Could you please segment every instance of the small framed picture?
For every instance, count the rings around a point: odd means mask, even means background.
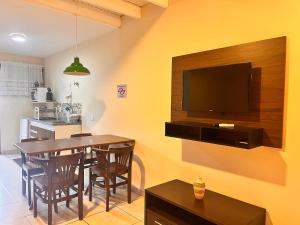
[[[125,84],[121,84],[117,85],[117,97],[122,98],[128,97],[127,96],[127,85]]]

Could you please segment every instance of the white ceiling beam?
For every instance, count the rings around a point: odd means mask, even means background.
[[[120,16],[111,14],[100,10],[94,9],[90,7],[86,6],[84,6],[81,4],[74,4],[74,2],[62,0],[25,0],[25,1],[36,5],[43,6],[54,9],[62,11],[92,20],[99,23],[106,24],[113,27],[118,28],[120,27],[122,22]]]
[[[167,8],[169,3],[168,2],[170,1],[166,0],[146,0],[149,2],[155,5],[159,6],[163,8]]]
[[[132,3],[122,0],[81,0],[82,2],[87,3],[91,5],[105,9],[110,11],[115,12],[119,14],[124,15],[135,18],[141,18],[141,8],[138,6]]]

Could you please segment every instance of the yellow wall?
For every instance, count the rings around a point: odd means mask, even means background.
[[[71,82],[80,81],[80,88],[72,87],[75,100],[83,103],[83,119],[84,129],[97,133],[112,133],[137,139],[134,169],[134,186],[141,187],[144,179],[146,187],[175,178],[179,178],[192,183],[200,174],[206,182],[208,188],[266,208],[268,212],[267,224],[280,225],[300,225],[299,201],[300,181],[299,123],[300,108],[299,103],[300,69],[299,65],[300,57],[300,1],[293,0],[173,0],[166,11],[150,5],[143,8],[143,20],[125,20],[125,25],[119,30],[114,31],[105,36],[79,45],[79,55],[83,63],[91,70],[92,76],[82,78],[64,77],[61,72],[72,60],[74,51],[70,50],[50,57],[46,60],[48,84],[54,88],[59,99],[63,101]],[[171,58],[175,56],[265,39],[287,35],[287,81],[285,131],[285,147],[281,150],[264,147],[249,151],[216,145],[164,137],[164,122],[170,120],[171,80]],[[128,98],[119,100],[116,95],[116,84],[128,84]]]

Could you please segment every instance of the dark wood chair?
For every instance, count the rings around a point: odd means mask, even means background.
[[[71,150],[73,154],[75,151],[78,152],[83,151],[84,153],[84,168],[88,168],[95,163],[96,159],[96,156],[91,149],[85,148],[79,148],[81,149]],[[72,134],[71,137],[72,138],[81,137],[92,136],[92,134],[90,133],[80,133],[76,134]]]
[[[106,211],[109,211],[109,202],[110,190],[112,187],[114,195],[116,192],[116,187],[127,184],[127,197],[128,203],[131,203],[131,173],[134,144],[130,145],[122,145],[119,147],[110,147],[107,149],[100,149],[92,148],[96,153],[97,161],[98,163],[90,168],[89,175],[89,200],[92,201],[92,191],[94,184],[106,190]],[[100,180],[97,178],[103,178]]]
[[[83,220],[83,198],[82,194],[83,188],[83,152],[75,153],[74,154],[58,156],[52,156],[48,159],[42,158],[34,158],[35,162],[41,165],[45,172],[43,175],[33,176],[33,186],[34,194],[33,199],[34,217],[37,217],[37,200],[38,198],[44,203],[48,204],[48,225],[52,225],[52,206],[54,205],[55,212],[57,212],[57,203],[59,202],[66,201],[66,207],[69,207],[69,203],[72,198],[78,197],[78,212],[79,220]],[[70,188],[74,192],[70,193]],[[79,170],[78,174],[75,173]]]
[[[44,172],[40,165],[38,165],[31,160],[30,157],[24,158],[22,156],[22,191],[23,195],[26,195],[26,183],[27,185],[27,194],[28,204],[30,207],[32,202],[31,197],[31,190],[32,192],[31,184],[32,176],[43,173]],[[28,139],[22,139],[21,142],[26,142],[41,141],[46,140],[48,139],[30,138]],[[43,154],[34,155],[37,157],[43,158],[47,157]]]
[[[76,133],[78,134],[73,134],[72,133],[71,138],[74,137],[79,137],[92,136],[92,133]]]

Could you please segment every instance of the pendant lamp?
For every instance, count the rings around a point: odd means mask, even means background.
[[[81,76],[90,75],[90,71],[85,67],[81,64],[78,56],[77,56],[74,58],[74,62],[64,70],[64,74],[69,75]],[[76,33],[76,55],[77,53],[78,37],[77,27],[78,21],[77,14],[76,17],[76,27],[75,25]]]

